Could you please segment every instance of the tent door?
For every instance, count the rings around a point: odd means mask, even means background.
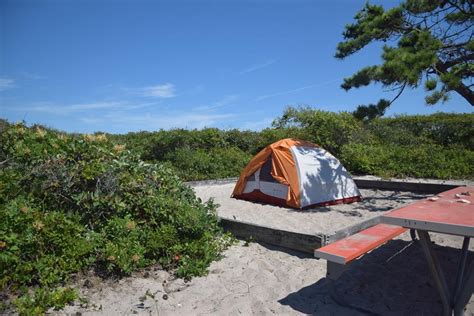
[[[259,168],[256,172],[249,177],[245,186],[243,193],[249,193],[255,190],[259,190],[260,185],[259,182],[260,169]]]
[[[248,178],[245,188],[243,193],[250,193],[255,190],[258,190],[267,195],[285,200],[287,199],[288,195],[289,187],[276,181],[271,175],[272,159],[268,159],[263,166]]]

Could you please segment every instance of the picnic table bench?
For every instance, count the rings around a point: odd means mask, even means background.
[[[346,270],[349,264],[359,258],[409,229],[415,230],[420,238],[422,248],[441,298],[444,315],[451,315],[454,310],[454,315],[462,315],[474,289],[474,260],[466,271],[470,237],[474,237],[474,187],[457,187],[457,188],[443,192],[434,197],[427,198],[396,210],[389,212],[381,217],[381,223],[340,240],[315,250],[315,257],[327,260],[327,276],[329,280],[334,281]],[[434,232],[455,235],[464,237],[460,258],[455,288],[450,292],[444,277],[442,269],[432,247],[429,232]]]
[[[315,250],[314,255],[318,258],[327,260],[327,277],[330,279],[335,280],[345,271],[349,264],[359,258],[390,240],[405,232],[407,229],[402,227],[384,224],[378,224],[376,225],[361,231],[355,234],[334,242],[328,245]]]

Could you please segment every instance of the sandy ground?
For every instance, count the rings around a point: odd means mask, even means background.
[[[420,246],[418,242],[412,243],[407,233],[351,263],[349,268],[337,281],[332,292],[326,278],[326,261],[315,259],[310,255],[259,243],[239,243],[226,250],[222,259],[212,264],[206,277],[195,278],[189,282],[175,278],[158,268],[152,268],[120,280],[102,280],[96,276],[83,277],[76,282],[76,286],[89,303],[71,305],[59,313],[103,314],[202,315],[363,315],[369,314],[390,315],[438,315],[441,311],[441,304]],[[220,216],[273,225],[280,229],[295,230],[310,233],[335,230],[408,203],[423,196],[410,193],[367,190],[361,190],[366,199],[360,203],[301,212],[230,199],[229,197],[233,184],[228,184],[221,193],[212,185],[195,187],[197,194],[204,199],[213,196],[221,206],[218,211]],[[435,250],[438,255],[450,286],[454,285],[461,239],[457,237],[439,234],[432,234]],[[474,297],[467,306],[466,315],[474,315]],[[474,260],[472,253],[474,248],[471,243],[470,261]],[[240,210],[229,207],[239,204]]]
[[[308,255],[256,243],[252,243],[247,246],[241,243],[227,250],[223,259],[213,263],[207,276],[196,278],[187,283],[180,279],[172,279],[169,274],[161,270],[155,271],[151,270],[116,282],[95,280],[82,282],[87,286],[78,285],[82,294],[89,299],[89,304],[69,306],[60,313],[105,314],[109,315],[126,314],[169,315],[362,315],[370,314],[389,315],[440,315],[441,305],[419,244],[410,244],[408,235],[396,239],[368,254],[354,263],[336,282],[332,296],[325,276],[327,264],[322,260],[317,260]],[[447,275],[447,280],[452,286],[457,265],[457,258],[461,239],[444,235],[434,235],[433,240],[441,246],[434,246]],[[474,298],[467,306],[466,315],[474,315]]]
[[[425,197],[428,195],[409,192],[388,191],[367,189],[360,189],[364,201],[348,204],[342,204],[300,211],[266,204],[262,204],[229,198],[236,183],[218,184],[197,185],[192,186],[198,197],[205,201],[212,197],[219,206],[218,211],[219,217],[237,220],[278,229],[310,234],[330,234],[343,228],[380,215],[389,210],[403,206]]]

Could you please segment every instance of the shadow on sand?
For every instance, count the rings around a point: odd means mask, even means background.
[[[349,266],[348,270],[336,281],[333,293],[331,294],[328,280],[324,277],[315,283],[294,292],[279,300],[280,304],[288,306],[299,312],[311,315],[365,315],[369,314],[382,315],[437,315],[441,313],[442,306],[419,242],[412,243],[401,240],[393,240],[385,245],[373,251]],[[459,249],[434,245],[434,250],[437,254],[443,267],[448,284],[452,289],[455,281],[459,255]],[[301,258],[307,258],[307,255],[264,244],[269,250],[283,251]]]

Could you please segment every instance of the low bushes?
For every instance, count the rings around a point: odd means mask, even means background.
[[[345,167],[354,174],[370,174],[385,177],[418,177],[448,179],[474,179],[474,114],[456,114],[438,113],[431,115],[400,116],[392,118],[380,118],[366,122],[358,121],[348,113],[337,113],[321,111],[308,108],[289,108],[273,124],[279,129],[298,128],[303,138],[319,144],[341,159]]]
[[[349,143],[359,140],[364,133],[364,125],[359,121],[349,112],[339,112],[341,113],[314,110],[307,107],[298,108],[288,107],[281,117],[276,119],[273,123],[274,128],[282,130],[297,129],[300,138],[317,144],[336,155],[340,152],[343,145]]]
[[[467,149],[474,150],[474,114],[435,113],[431,115],[407,115],[390,118],[383,118],[377,119],[371,122],[367,126],[368,131],[377,137],[389,143],[403,145],[408,143],[411,144],[431,143],[443,146],[457,145]]]
[[[366,122],[355,119],[351,113],[343,112],[339,113],[315,110],[307,107],[300,108],[288,107],[280,117],[274,120],[273,127],[258,132],[233,130],[222,130],[211,128],[200,130],[187,130],[179,129],[167,131],[131,133],[126,135],[113,135],[113,139],[118,140],[140,153],[143,159],[154,162],[158,161],[169,164],[184,180],[196,180],[237,177],[250,158],[266,146],[282,138],[292,137],[310,141],[320,145],[342,160],[343,164],[354,174],[369,174],[387,177],[424,177],[444,179],[467,178],[474,179],[474,114],[456,114],[438,113],[431,115],[400,116],[391,118],[380,118]]]
[[[185,180],[196,180],[215,179],[233,177],[238,176],[251,158],[250,154],[244,152],[238,148],[232,147],[228,148],[213,148],[209,150],[200,149],[200,148],[194,150],[182,148],[177,149],[167,154],[163,160],[170,162],[172,167],[181,178]]]
[[[474,179],[474,152],[455,145],[445,147],[438,145],[396,146],[362,144],[348,144],[343,147],[340,158],[345,167],[355,174],[370,174],[385,177],[395,177],[402,178],[407,177],[424,178],[447,179]]]
[[[138,156],[125,149],[123,145],[113,144],[103,135],[84,135],[72,136],[38,127],[28,128],[21,124],[8,126],[0,132],[0,217],[0,292],[8,297],[22,314],[41,313],[50,307],[59,308],[76,297],[73,291],[64,286],[73,272],[93,268],[104,274],[129,274],[135,269],[158,263],[185,278],[203,274],[211,261],[219,257],[222,250],[229,245],[230,238],[219,229],[215,211],[216,207],[211,201],[203,204],[189,187],[185,186],[171,169],[162,164],[151,164],[141,161]]]

